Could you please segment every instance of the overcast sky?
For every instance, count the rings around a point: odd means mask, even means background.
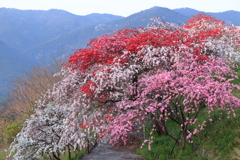
[[[211,12],[220,12],[230,10],[240,11],[240,0],[0,0],[0,8],[4,7],[8,8],[27,9],[39,10],[58,9],[62,9],[77,15],[86,15],[92,13],[107,13],[117,15],[125,16],[125,17],[137,12],[156,6],[165,7],[171,9],[186,7],[196,9],[200,11]]]

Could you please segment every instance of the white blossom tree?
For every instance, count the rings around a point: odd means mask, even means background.
[[[165,24],[159,21],[149,27],[137,29],[126,29],[118,31],[111,35],[104,35],[90,41],[86,48],[78,50],[70,57],[68,62],[60,73],[64,78],[51,89],[37,104],[40,109],[36,111],[36,115],[40,112],[42,108],[49,105],[49,98],[55,107],[54,111],[60,113],[65,112],[64,117],[57,123],[61,129],[60,138],[53,138],[55,133],[59,133],[56,127],[50,137],[55,140],[50,142],[56,144],[56,148],[49,146],[47,147],[56,153],[67,145],[73,143],[81,149],[85,148],[88,144],[87,139],[91,137],[100,140],[98,141],[113,139],[109,142],[115,143],[120,139],[126,142],[127,134],[132,131],[135,122],[143,125],[148,119],[154,124],[154,128],[159,135],[166,134],[176,141],[181,149],[184,149],[186,140],[193,134],[197,133],[204,127],[204,123],[199,124],[201,127],[193,131],[188,129],[189,125],[194,125],[197,121],[197,117],[203,106],[208,108],[209,112],[216,109],[226,110],[234,114],[234,107],[240,106],[240,101],[231,94],[231,90],[235,88],[239,89],[238,86],[230,84],[231,79],[227,80],[224,76],[230,76],[236,78],[235,74],[230,68],[231,64],[231,60],[238,60],[238,56],[234,50],[239,46],[239,31],[232,27],[228,28],[223,22],[203,14],[199,14],[183,26],[177,26],[169,23]],[[166,122],[170,120],[175,121],[183,131],[181,140],[170,134],[167,130]],[[26,122],[29,126],[24,128],[15,141],[17,143],[12,145],[13,151],[18,149],[22,144],[18,137],[22,137],[24,132],[31,137],[31,143],[35,142],[38,143],[25,129],[32,130],[38,123]],[[47,110],[48,117],[51,118],[51,112]],[[16,157],[20,156],[22,152],[17,152]],[[26,147],[21,151],[26,151]],[[44,151],[43,147],[39,151]]]

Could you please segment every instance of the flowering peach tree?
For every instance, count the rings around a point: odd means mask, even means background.
[[[59,159],[60,154],[64,152],[64,148],[59,145],[59,143],[61,136],[61,131],[63,127],[63,121],[70,111],[66,109],[64,110],[58,110],[56,105],[49,104],[43,108],[39,108],[35,110],[35,114],[30,117],[32,118],[27,119],[22,130],[16,137],[14,141],[11,145],[10,149],[11,154],[14,153],[13,159],[18,159],[22,160],[27,159],[41,159],[44,155],[48,155],[52,159]],[[72,145],[71,143],[67,145]]]
[[[181,148],[184,148],[185,140],[190,138],[193,133],[195,134],[203,128],[204,124],[200,124],[200,129],[197,128],[192,132],[187,129],[191,120],[196,124],[198,112],[202,111],[200,106],[208,106],[209,112],[216,109],[231,110],[222,107],[229,104],[231,108],[239,106],[239,102],[235,97],[231,95],[231,90],[238,87],[229,83],[225,76],[230,76],[234,77],[234,73],[229,68],[228,62],[232,60],[238,60],[238,55],[234,50],[239,46],[239,31],[234,27],[228,27],[222,22],[204,14],[199,14],[188,21],[186,25],[180,27],[169,23],[165,24],[160,21],[146,28],[134,29],[127,29],[118,31],[112,35],[105,35],[91,41],[86,48],[78,50],[69,59],[68,68],[78,72],[78,75],[85,80],[79,86],[87,105],[94,102],[95,106],[88,106],[102,115],[106,115],[111,114],[111,121],[104,124],[105,128],[102,136],[113,137],[111,141],[114,144],[120,138],[125,141],[127,134],[131,131],[136,120],[152,119],[155,127],[159,135],[166,134],[175,140],[177,138],[167,133],[165,122],[169,119],[174,121],[180,125],[183,132]],[[225,94],[229,93],[228,99],[234,99],[234,105],[230,102],[226,102],[211,104],[215,96],[213,89],[226,91],[221,94]],[[156,87],[158,83],[166,87],[165,90],[150,87]],[[154,103],[155,108],[144,110],[147,105]],[[157,79],[158,76],[168,77],[173,79],[171,80]],[[163,108],[166,104],[173,113],[168,112]],[[196,87],[207,86],[211,88],[201,90]],[[174,103],[185,102],[182,104],[175,104],[178,108],[173,111]],[[216,74],[220,80],[218,82],[212,74]],[[194,114],[189,114],[190,110],[193,110]],[[169,113],[172,118],[166,117]],[[166,86],[169,82],[172,86]],[[187,109],[179,107],[181,106],[187,107]],[[176,113],[181,109],[182,113]],[[176,115],[182,114],[181,118]],[[150,77],[153,81],[150,84]],[[200,92],[194,93],[197,89]],[[191,86],[189,91],[187,86]],[[95,125],[91,124],[88,128]],[[210,92],[208,94],[201,92]],[[139,121],[140,124],[145,122]]]
[[[99,141],[110,140],[110,143],[115,144],[120,138],[126,143],[128,133],[131,132],[136,124],[153,123],[153,128],[160,135],[167,135],[176,141],[180,148],[184,149],[185,143],[189,142],[190,137],[204,129],[206,121],[211,121],[211,116],[203,122],[198,122],[198,114],[204,111],[208,114],[215,110],[223,110],[235,116],[234,109],[240,106],[240,100],[233,96],[231,92],[235,88],[239,89],[239,86],[230,83],[231,79],[226,79],[226,76],[236,78],[235,73],[229,68],[233,66],[233,61],[238,61],[239,57],[235,51],[239,47],[240,37],[239,31],[234,27],[228,27],[222,22],[204,14],[199,14],[190,19],[184,26],[178,26],[157,20],[151,25],[144,28],[119,30],[112,34],[107,34],[91,40],[86,48],[80,49],[70,56],[68,62],[58,74],[62,74],[65,77],[51,89],[37,104],[40,108],[48,105],[49,100],[57,106],[55,110],[68,110],[69,112],[63,120],[58,146],[63,147],[69,143],[74,142],[82,148],[87,147],[86,137],[90,137],[98,139]],[[172,121],[176,123],[181,134],[181,139],[168,130],[168,121]],[[192,130],[188,127],[192,125],[196,127]]]

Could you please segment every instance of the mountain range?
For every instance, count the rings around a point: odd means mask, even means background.
[[[185,22],[192,17],[191,16],[201,12],[200,11],[189,8],[170,9],[161,7],[154,7],[125,17],[108,14],[101,14],[95,13],[84,16],[75,15],[63,10],[52,9],[47,11],[39,10],[23,10],[4,8],[0,8],[0,67],[1,65],[0,74],[0,97],[6,94],[6,88],[9,84],[9,78],[14,78],[23,70],[29,69],[34,65],[42,61],[50,62],[53,56],[56,57],[62,55],[73,53],[73,49],[77,49],[85,47],[89,40],[106,33],[110,33],[116,30],[127,28],[139,27],[140,26],[144,27],[148,25],[151,17],[161,17],[165,21],[174,23]],[[224,11],[226,12],[213,13],[209,12],[208,14],[226,22],[230,22],[236,26],[240,26],[240,12],[236,11]]]

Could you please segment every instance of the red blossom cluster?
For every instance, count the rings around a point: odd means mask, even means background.
[[[85,81],[82,83],[80,91],[84,94],[89,103],[95,101],[97,105],[105,107],[103,110],[111,108],[114,116],[105,116],[108,128],[111,134],[114,138],[111,142],[116,143],[121,136],[123,140],[132,127],[131,119],[139,119],[139,124],[144,123],[143,120],[147,117],[154,117],[153,121],[163,125],[157,126],[159,134],[168,134],[167,127],[164,125],[167,120],[171,119],[177,122],[183,128],[185,136],[188,139],[202,129],[196,129],[193,131],[189,131],[187,126],[195,124],[197,120],[195,116],[202,110],[198,108],[204,104],[209,107],[209,113],[216,107],[223,109],[225,105],[231,104],[229,109],[232,110],[233,104],[239,107],[239,101],[231,95],[230,90],[238,86],[232,85],[223,77],[231,73],[232,77],[234,73],[225,66],[228,60],[236,60],[236,55],[234,51],[239,43],[239,31],[234,27],[227,27],[224,22],[202,13],[192,17],[185,26],[164,27],[154,26],[148,28],[130,29],[119,30],[112,34],[106,34],[90,41],[86,48],[78,50],[70,57],[67,65],[71,70],[76,71]],[[211,76],[213,72],[218,73],[215,77]],[[216,60],[223,57],[224,61]],[[216,77],[221,81],[214,81]],[[221,98],[225,96],[226,102]],[[182,148],[184,148],[184,144],[181,144]],[[157,118],[155,114],[160,115]],[[177,116],[180,113],[182,117]],[[192,116],[188,116],[191,112]]]
[[[90,137],[95,138],[100,141],[105,140],[113,144],[117,143],[121,139],[126,143],[128,135],[136,126],[140,126],[137,131],[142,129],[141,125],[154,124],[151,134],[156,131],[160,135],[166,135],[172,138],[183,150],[187,142],[192,143],[191,137],[204,129],[207,121],[214,122],[210,112],[217,110],[222,110],[235,117],[234,108],[240,106],[240,100],[232,95],[232,89],[240,89],[239,86],[230,83],[232,79],[227,79],[226,77],[238,78],[230,68],[234,61],[239,61],[239,56],[236,51],[240,41],[240,31],[233,27],[226,26],[223,22],[205,14],[198,14],[188,21],[186,25],[178,26],[171,24],[158,23],[144,28],[119,30],[111,34],[107,34],[91,40],[86,48],[77,50],[70,58],[68,62],[58,74],[62,74],[64,78],[58,83],[36,104],[40,107],[46,107],[51,101],[50,108],[45,110],[55,110],[65,118],[60,126],[54,124],[56,118],[51,121],[52,115],[40,112],[37,121],[44,123],[50,119],[58,137],[56,146],[62,148],[75,142],[74,147],[85,148]],[[31,128],[36,122],[30,124],[30,119],[16,141],[24,140],[24,145],[30,144],[25,138],[31,139]],[[169,121],[174,122],[182,136],[174,135],[167,125]],[[204,122],[199,122],[198,117],[200,111],[210,115]],[[12,147],[12,153],[19,149],[23,145],[19,144]],[[149,140],[145,140],[150,151],[153,135]],[[43,115],[48,115],[44,120],[39,120]],[[21,152],[17,152],[17,156],[21,156]],[[64,113],[58,111],[65,111]]]

